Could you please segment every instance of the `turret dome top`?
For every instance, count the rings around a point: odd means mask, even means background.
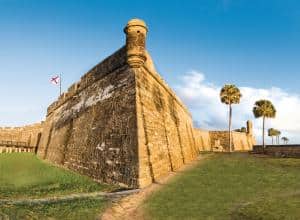
[[[126,31],[129,27],[138,26],[142,27],[146,29],[147,32],[148,30],[146,23],[142,20],[137,18],[132,18],[134,19],[129,20],[124,30],[125,34],[126,32]]]

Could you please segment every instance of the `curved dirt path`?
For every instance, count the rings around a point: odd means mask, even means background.
[[[154,192],[161,188],[169,182],[173,177],[180,175],[184,171],[188,170],[194,167],[200,163],[198,162],[210,156],[208,155],[200,155],[196,160],[189,163],[185,165],[179,170],[172,173],[166,177],[154,183],[147,187],[142,189],[138,192],[118,200],[114,201],[113,202],[112,206],[105,210],[103,214],[99,218],[102,220],[144,220],[144,214],[141,206],[148,196],[149,196]]]
[[[70,201],[75,199],[94,198],[100,197],[110,199],[115,199],[130,195],[131,194],[137,193],[141,190],[126,190],[128,191],[112,192],[113,193],[101,192],[81,193],[76,193],[67,195],[57,196],[42,198],[38,198],[32,199],[28,198],[22,199],[0,199],[0,205],[8,204],[12,205],[39,204],[45,204],[58,202],[65,201]]]

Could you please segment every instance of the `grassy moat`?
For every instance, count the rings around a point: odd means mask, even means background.
[[[99,184],[93,181],[89,178],[67,170],[51,165],[48,163],[39,159],[34,154],[18,153],[14,153],[12,154],[0,154],[0,199],[7,198],[41,197],[66,194],[86,192],[105,191],[109,191],[113,189],[113,187],[108,185]]]
[[[35,155],[28,153],[13,153],[11,154],[0,154],[0,199],[14,199],[41,198],[66,195],[77,193],[101,191],[111,191],[117,187],[97,183],[86,177],[64,169],[53,166],[39,159]],[[33,205],[28,204],[20,205],[0,205],[0,219],[31,219],[45,219],[49,218],[60,219],[95,219],[95,216],[99,215],[108,202],[100,198],[94,198],[92,199],[77,199],[67,202],[59,202],[47,204]]]
[[[201,162],[197,167],[175,178],[171,183],[166,185],[147,200],[144,207],[148,219],[163,220],[170,219],[217,219],[224,220],[228,219],[239,220],[254,220],[289,219],[293,220],[300,219],[300,159],[259,158],[248,154],[215,154]]]

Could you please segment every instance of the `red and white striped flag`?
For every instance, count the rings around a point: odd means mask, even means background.
[[[57,75],[53,77],[52,77],[50,81],[51,83],[55,85],[59,85],[60,81],[60,77],[61,76]]]

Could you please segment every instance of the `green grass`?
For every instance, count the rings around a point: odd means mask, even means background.
[[[170,219],[202,219],[217,219],[224,220],[228,219],[239,220],[243,220],[296,219],[300,219],[300,159],[259,158],[246,154],[214,154],[200,163],[197,167],[178,176],[170,183],[154,194],[145,202],[144,207],[146,215],[150,219],[161,219],[165,220]]]
[[[96,183],[89,178],[61,168],[52,165],[37,158],[35,155],[26,153],[14,153],[12,154],[0,154],[0,199],[37,198],[71,194],[75,193],[101,191],[109,191],[117,189],[117,187]],[[96,218],[109,203],[102,198],[92,198],[88,199],[76,199],[69,201],[64,201],[46,204],[6,205],[0,205],[0,219],[20,219],[24,220],[28,219],[56,219],[58,220],[63,219],[82,220],[80,219],[92,220]]]
[[[106,206],[106,201],[99,199],[83,199],[79,200],[74,200],[70,202],[63,202],[51,204],[41,205],[12,205],[0,206],[0,219],[11,219],[34,220],[49,219],[66,220],[70,219],[71,220],[94,220],[103,210]]]
[[[111,186],[97,183],[93,181],[89,178],[64,169],[53,166],[48,163],[38,159],[35,155],[26,153],[14,153],[12,154],[0,154],[0,198],[12,198],[41,197],[74,193],[101,191],[108,191],[116,188]]]

